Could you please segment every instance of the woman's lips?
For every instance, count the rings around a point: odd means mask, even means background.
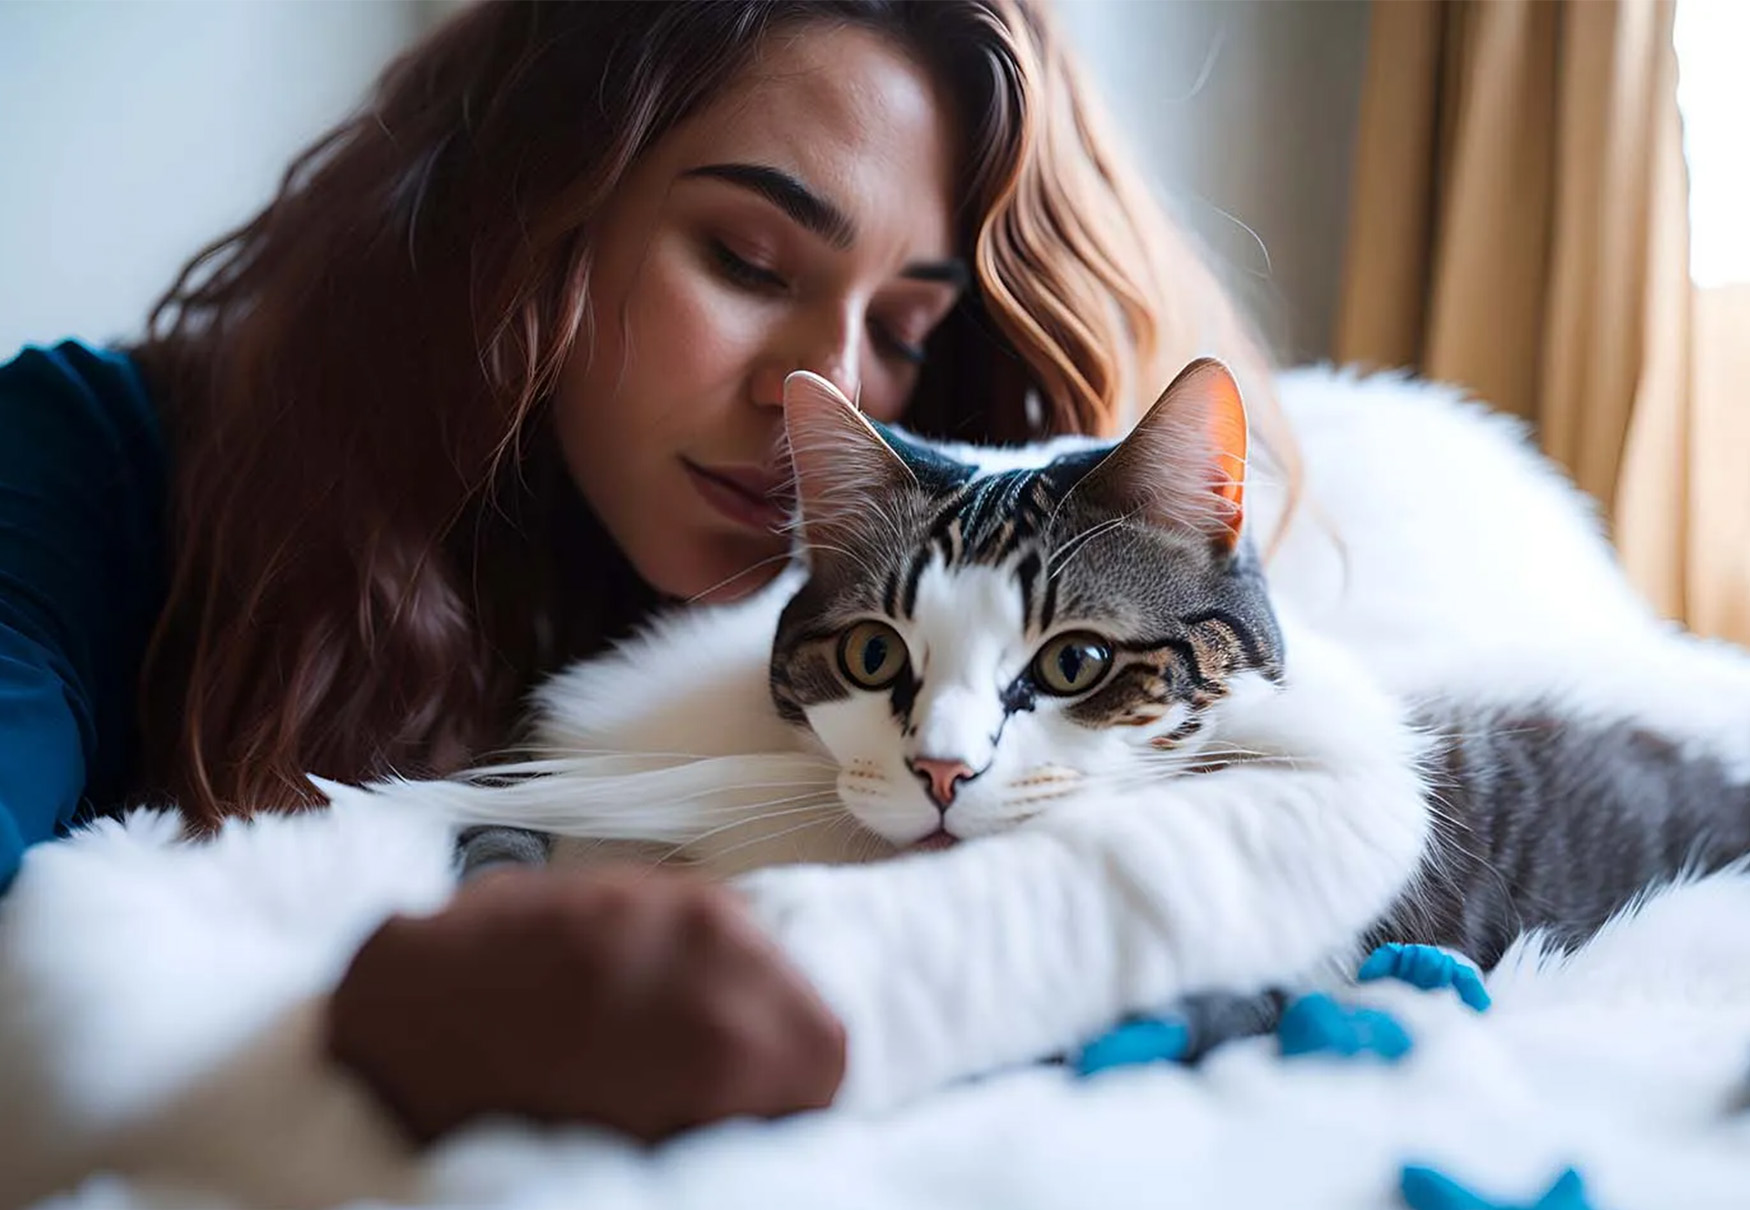
[[[693,484],[702,497],[722,515],[742,526],[768,533],[780,532],[790,520],[789,477],[743,467],[703,468],[683,459],[683,464]]]

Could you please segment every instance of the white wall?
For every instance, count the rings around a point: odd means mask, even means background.
[[[150,304],[192,254],[265,203],[291,156],[355,105],[379,67],[411,35],[416,10],[406,4],[353,0],[235,0],[225,3],[182,0],[5,0],[0,3],[0,359],[24,343],[74,334],[97,341],[137,333]]]
[[[290,156],[355,104],[380,66],[444,0],[234,0],[202,3],[185,0],[0,0],[0,358],[24,342],[74,334],[98,340],[135,334],[149,305],[191,253],[265,202]],[[1285,352],[1316,356],[1327,347],[1344,226],[1350,149],[1366,32],[1365,0],[1059,0],[1063,18],[1156,177]]]
[[[1060,0],[1060,13],[1115,113],[1178,216],[1199,235],[1231,286],[1246,300],[1284,357],[1323,357],[1330,347],[1345,236],[1352,151],[1367,44],[1367,0]]]

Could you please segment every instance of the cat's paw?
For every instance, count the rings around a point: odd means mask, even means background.
[[[1451,987],[1465,1005],[1479,1012],[1487,1010],[1491,1002],[1478,969],[1461,956],[1435,946],[1415,944],[1387,943],[1376,948],[1364,962],[1357,973],[1357,981],[1362,982],[1393,978],[1425,990]]]

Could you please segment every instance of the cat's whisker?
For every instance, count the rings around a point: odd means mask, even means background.
[[[793,556],[788,552],[765,558],[724,578],[716,583],[686,599],[687,605],[696,604],[704,600],[716,592],[775,563],[788,564]]]
[[[1055,581],[1079,553],[1098,537],[1125,524],[1131,518],[1127,516],[1107,520],[1086,528],[1053,553],[1047,576],[1047,582]]]
[[[715,838],[746,828],[800,815],[816,817],[804,822],[808,824],[827,822],[837,814],[840,805],[833,798],[823,798],[808,802],[802,802],[776,810],[764,811],[756,815],[740,817],[671,843],[671,847],[665,859],[671,859]],[[713,857],[745,847],[745,843],[756,843],[766,836],[757,836],[752,841],[713,850]],[[776,836],[788,834],[789,829],[769,835]]]
[[[695,812],[744,813],[755,804],[732,801],[699,802],[703,799],[722,799],[734,794],[762,790],[799,790],[799,794],[768,801],[785,802],[812,796],[834,797],[836,789],[828,783],[773,783],[725,784],[683,793],[664,793],[660,799],[640,801],[636,784],[620,781],[607,788],[572,784],[566,787],[568,801],[585,801],[587,792],[613,795],[609,801],[590,805],[596,816],[619,815],[635,816],[650,809],[650,801],[660,801],[664,806],[691,805]],[[623,800],[623,805],[616,805],[615,800]]]
[[[715,851],[712,857],[719,860],[754,845],[770,843],[815,828],[830,825],[833,821],[828,818],[811,819],[776,832],[753,837],[747,840]]]
[[[811,550],[839,554],[855,563],[865,575],[873,579],[880,578],[877,569],[857,551],[840,545],[821,541],[811,541],[809,545]]]
[[[740,827],[756,825],[771,819],[800,812],[825,808],[841,808],[843,804],[831,793],[817,793],[770,800],[764,803],[741,805],[734,808],[733,819],[696,835],[693,839],[705,839],[725,831]]]
[[[841,831],[844,835],[844,850],[849,861],[853,863],[860,863],[880,854],[885,841],[871,830],[851,812],[846,811],[838,821],[830,825],[828,835],[835,844],[840,843],[836,836]]]
[[[802,752],[721,754],[658,749],[641,749],[575,747],[568,744],[563,755],[478,767],[457,775],[464,780],[506,775],[528,775],[552,772],[572,772],[584,760],[611,759],[628,763],[646,763],[653,760],[688,762],[724,761],[741,763],[753,760],[768,760],[788,767],[838,770],[837,763],[826,758]]]

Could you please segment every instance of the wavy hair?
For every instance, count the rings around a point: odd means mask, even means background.
[[[1266,442],[1284,452],[1261,350],[1223,291],[1118,150],[1048,12],[1026,0],[717,0],[705,4],[483,2],[464,10],[387,68],[363,109],[300,155],[263,211],[195,257],[156,306],[137,357],[164,409],[174,448],[171,588],[141,675],[145,792],[170,794],[200,826],[234,813],[313,802],[306,772],[343,780],[448,773],[507,741],[524,694],[539,676],[623,633],[657,603],[570,490],[544,415],[557,375],[587,324],[592,222],[641,154],[721,91],[774,30],[820,21],[850,22],[890,35],[930,67],[955,103],[966,149],[957,214],[976,283],[935,337],[906,419],[925,433],[1004,441],[1063,431],[1114,433],[1192,355],[1213,351],[1241,368]]]

